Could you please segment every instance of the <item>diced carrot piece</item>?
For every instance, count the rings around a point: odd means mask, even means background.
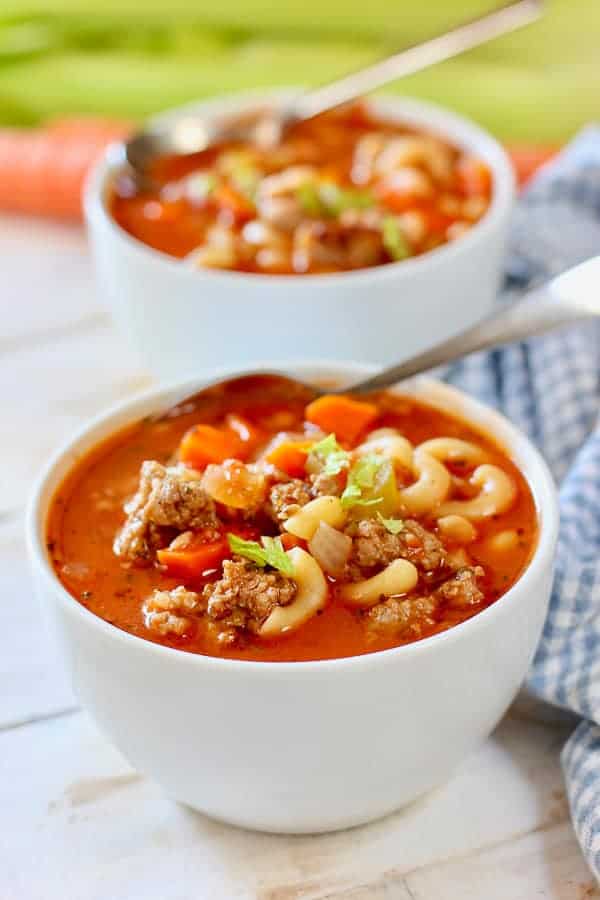
[[[253,204],[240,192],[234,189],[231,185],[224,183],[220,183],[213,192],[212,198],[219,207],[226,209],[231,213],[236,223],[240,224],[254,218],[256,214],[256,210]]]
[[[305,468],[308,452],[315,441],[285,441],[276,445],[265,457],[267,461],[292,477],[303,477],[305,473]]]
[[[183,437],[179,447],[179,456],[181,460],[197,469],[204,469],[208,464],[213,463],[219,464],[230,458],[239,458],[243,451],[241,442],[236,434],[230,431],[205,424],[193,426]]]
[[[323,395],[308,405],[305,410],[305,418],[322,429],[326,433],[334,433],[338,439],[351,445],[355,443],[360,435],[375,421],[379,414],[378,407],[371,403],[356,400],[350,397],[341,395]]]
[[[480,196],[486,198],[490,196],[492,185],[492,178],[490,170],[484,162],[474,157],[463,157],[458,162],[457,167],[458,183],[463,194],[467,197],[471,197]]]
[[[282,546],[286,551],[291,549],[295,547],[300,547],[305,549],[307,545],[306,541],[290,533],[285,532],[280,537]]]
[[[235,413],[229,413],[225,419],[225,426],[232,432],[236,434],[241,442],[245,447],[248,455],[256,449],[265,439],[265,435],[263,431],[244,417]]]
[[[172,549],[168,548],[157,551],[157,557],[160,564],[166,567],[168,575],[183,578],[190,578],[199,577],[208,570],[218,568],[224,560],[230,556],[229,544],[226,538],[221,538],[217,541],[203,542],[200,535],[198,540],[192,540],[188,546],[180,549]]]

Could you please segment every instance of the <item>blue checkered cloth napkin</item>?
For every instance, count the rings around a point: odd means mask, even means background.
[[[549,613],[527,684],[532,693],[581,717],[561,756],[574,828],[590,868],[600,880],[600,363],[600,321],[561,330],[547,336],[471,357],[447,369],[446,379],[497,408],[528,434],[547,460],[560,487],[561,524],[554,584]],[[509,248],[506,285],[500,302],[508,302],[528,287],[600,252],[600,127],[586,128],[554,163],[543,168],[522,197],[516,211]]]

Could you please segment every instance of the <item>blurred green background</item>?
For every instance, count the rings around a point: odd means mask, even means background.
[[[265,0],[214,0],[194,3],[181,0],[147,0],[143,3],[110,0],[5,0],[0,16],[0,124],[34,124],[53,116],[84,113],[139,119],[161,109],[193,98],[276,84],[315,85],[498,5],[490,0]],[[587,121],[600,117],[600,0],[547,0],[547,13],[540,23],[400,82],[392,90],[437,101],[474,117],[505,140],[561,142]]]

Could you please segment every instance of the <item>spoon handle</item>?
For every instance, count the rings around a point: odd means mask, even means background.
[[[444,364],[452,362],[472,353],[517,341],[586,319],[600,316],[600,257],[596,257],[567,272],[547,284],[529,292],[519,301],[503,309],[455,336],[393,367],[389,368],[351,388],[353,393],[361,393],[390,386],[399,381]]]
[[[533,22],[542,14],[543,0],[517,0],[491,13],[481,16],[446,33],[404,50],[371,66],[297,97],[286,112],[286,122],[309,119],[323,112],[366,94],[395,80],[457,55],[467,50]]]

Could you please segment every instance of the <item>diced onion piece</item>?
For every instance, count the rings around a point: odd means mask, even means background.
[[[311,553],[320,565],[321,569],[331,576],[338,577],[342,574],[351,552],[352,546],[351,538],[326,523],[322,520],[308,544]]]
[[[323,574],[316,560],[308,552],[296,546],[287,552],[288,557],[292,560],[294,571],[293,577],[297,585],[297,591],[292,603],[286,606],[278,606],[271,612],[259,630],[259,637],[272,638],[291,631],[301,626],[324,606],[327,600],[328,586]]]
[[[301,508],[299,512],[290,517],[284,524],[286,531],[308,541],[313,537],[320,523],[324,522],[334,528],[341,528],[346,520],[346,513],[339,498],[327,495],[314,499]]]
[[[221,465],[211,464],[207,466],[203,476],[202,483],[205,491],[215,501],[236,509],[246,510],[256,508],[263,501],[266,490],[266,482],[264,474],[254,467],[246,465],[236,460],[228,460]]]
[[[339,591],[339,596],[342,601],[350,605],[369,608],[373,606],[385,597],[408,593],[416,586],[418,579],[418,573],[416,567],[406,559],[396,559],[377,575],[363,581],[351,584],[344,584]]]

